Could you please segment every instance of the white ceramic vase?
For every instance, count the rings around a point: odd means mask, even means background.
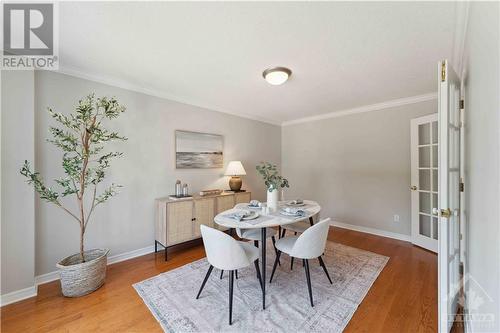
[[[278,207],[278,201],[279,193],[277,189],[276,189],[271,190],[273,191],[267,190],[267,205],[269,208],[270,209],[276,211]]]

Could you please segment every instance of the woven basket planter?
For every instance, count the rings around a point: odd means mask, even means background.
[[[63,295],[67,297],[79,297],[93,292],[104,284],[106,274],[107,256],[109,249],[92,249],[84,252],[85,262],[81,263],[79,254],[75,254],[60,261],[57,266],[60,270],[60,278]]]

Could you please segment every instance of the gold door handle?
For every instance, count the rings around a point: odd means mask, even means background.
[[[410,187],[410,190],[415,191],[418,189],[417,186],[414,185]]]
[[[448,208],[444,209],[441,209],[440,212],[441,217],[447,218],[451,217],[452,213],[450,209]]]

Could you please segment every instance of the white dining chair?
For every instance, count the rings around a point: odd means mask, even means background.
[[[240,228],[235,228],[237,234],[239,238],[250,240],[254,242],[254,247],[258,247],[261,240],[261,229],[259,228],[246,229]],[[277,255],[276,241],[275,236],[277,232],[275,228],[266,228],[266,239],[271,238],[276,255]],[[220,275],[220,279],[222,279],[224,271],[221,271]],[[238,274],[236,270],[236,279],[238,279]],[[280,262],[277,263],[281,266]]]
[[[223,270],[229,271],[229,325],[232,325],[232,312],[233,292],[234,274],[236,270],[249,266],[253,262],[257,273],[257,277],[262,289],[262,281],[258,263],[259,253],[258,248],[246,242],[237,241],[233,238],[225,233],[201,224],[200,227],[206,254],[210,266],[196,297],[198,299],[214,267]]]
[[[278,260],[282,252],[287,254],[293,258],[294,257],[303,260],[305,271],[311,306],[314,307],[309,266],[309,259],[313,259],[317,258],[331,285],[332,282],[325,264],[321,257],[324,252],[326,245],[330,222],[330,218],[327,218],[310,227],[299,236],[290,236],[279,239],[276,243],[278,253],[273,268],[270,279],[270,283],[271,283],[277,267]]]
[[[262,241],[261,240],[261,229],[255,229],[257,228],[250,229],[246,229],[236,228],[236,233],[240,238],[254,241],[254,245],[258,248],[258,242]],[[276,245],[276,240],[275,235],[277,234],[277,230],[273,228],[266,228],[266,239],[271,238],[276,255],[277,253]]]
[[[280,236],[280,238],[284,237],[286,233],[286,231],[291,231],[295,233],[295,235],[298,233],[302,233],[306,230],[311,226],[309,221],[302,221],[300,222],[294,223],[281,226],[282,232]]]
[[[291,231],[294,232],[295,237],[298,233],[302,233],[310,227],[312,222],[308,221],[302,221],[294,223],[285,225],[284,225],[280,227],[280,231],[279,238],[281,238],[285,237],[287,231]],[[290,269],[293,270],[294,259],[292,256],[290,264]]]

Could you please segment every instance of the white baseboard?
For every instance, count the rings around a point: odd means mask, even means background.
[[[45,274],[39,275],[35,277],[35,284],[38,288],[38,285],[43,284],[54,281],[59,279],[59,273],[58,271],[54,271]]]
[[[37,295],[37,286],[35,285],[30,287],[5,294],[0,296],[0,306],[4,306],[13,303],[32,297]]]
[[[108,257],[108,261],[107,264],[109,265],[137,257],[148,254],[154,252],[154,245],[146,247],[115,255]],[[35,277],[35,283],[38,287],[38,285],[54,281],[59,279],[59,271],[55,271],[41,275]]]
[[[108,265],[116,263],[130,259],[144,255],[154,252],[155,248],[153,244],[152,246],[149,246],[135,250],[134,250],[120,254],[115,255],[108,257]]]
[[[39,285],[54,281],[59,279],[59,271],[54,271],[45,274],[39,275],[35,277],[35,285],[31,287],[24,289],[16,291],[0,296],[0,306],[2,306],[23,300],[27,298],[33,297],[37,295],[37,289]],[[115,255],[108,257],[108,265],[109,265],[123,261],[137,257],[154,252],[154,246],[149,246],[143,248]]]
[[[368,227],[355,225],[337,221],[332,220],[331,225],[342,228],[375,235],[399,240],[404,241],[411,242],[411,236],[409,235],[402,234]]]

